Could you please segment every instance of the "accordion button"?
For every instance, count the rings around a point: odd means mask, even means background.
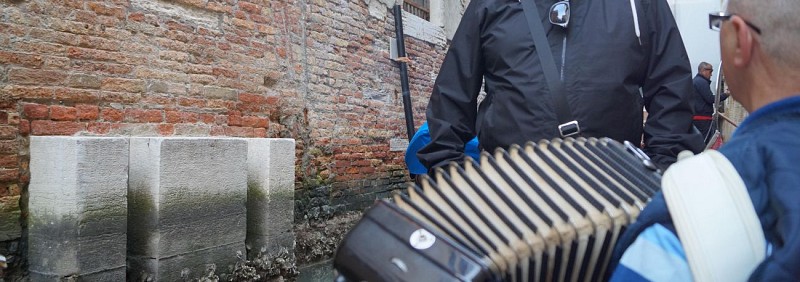
[[[412,233],[409,239],[409,242],[412,247],[419,250],[424,250],[429,248],[435,243],[436,237],[432,234],[426,230],[422,229],[418,229]]]

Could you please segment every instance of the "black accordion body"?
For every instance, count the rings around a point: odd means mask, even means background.
[[[335,255],[334,264],[340,281],[597,281],[603,279],[616,240],[627,225],[633,222],[654,193],[660,188],[660,172],[638,148],[608,139],[567,138],[515,146],[490,154],[484,151],[479,162],[468,158],[462,166],[453,164],[436,172],[435,180],[425,176],[420,186],[410,185],[406,193],[395,194],[393,201],[378,201],[346,236]]]

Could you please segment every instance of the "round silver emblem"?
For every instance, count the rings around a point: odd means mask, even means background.
[[[416,249],[423,250],[429,248],[434,244],[436,240],[435,236],[426,230],[422,229],[418,229],[411,234],[409,240],[410,245]]]

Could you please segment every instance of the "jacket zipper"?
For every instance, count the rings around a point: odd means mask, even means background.
[[[561,80],[563,83],[564,79],[565,62],[567,43],[567,36],[565,33],[562,45],[561,63],[560,78]]]

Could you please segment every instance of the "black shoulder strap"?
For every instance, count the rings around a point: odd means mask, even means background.
[[[523,8],[523,13],[525,14],[531,34],[532,34],[539,58],[542,65],[545,77],[553,96],[554,107],[555,113],[559,123],[558,129],[561,137],[566,137],[579,134],[580,128],[577,121],[573,117],[569,107],[563,85],[557,74],[558,73],[556,65],[540,19],[538,11],[533,4],[533,0],[520,0]]]

